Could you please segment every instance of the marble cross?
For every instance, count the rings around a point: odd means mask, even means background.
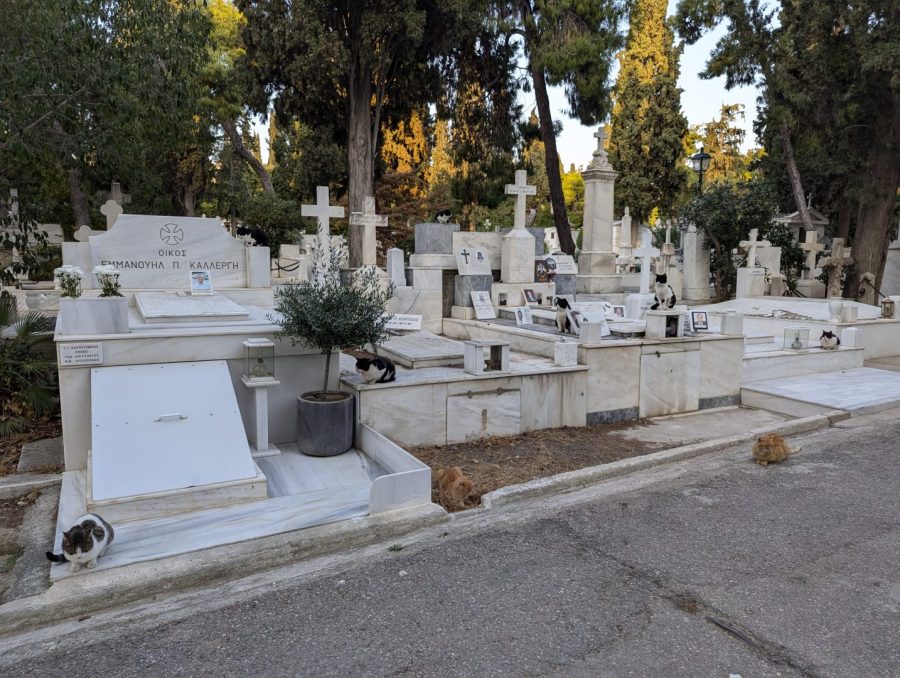
[[[536,195],[536,186],[531,185],[527,185],[527,174],[526,170],[517,170],[515,174],[515,184],[506,184],[504,193],[516,196],[516,203],[514,221],[514,228],[519,229],[524,229],[526,221],[526,204],[528,195]]]
[[[650,274],[652,258],[659,256],[660,250],[652,246],[652,236],[649,230],[642,230],[642,246],[632,251],[633,256],[641,258],[640,294],[644,295],[649,294],[650,286]]]
[[[806,231],[805,243],[800,244],[800,248],[806,252],[806,260],[805,265],[808,270],[804,272],[803,276],[806,280],[815,278],[816,257],[817,253],[825,249],[824,244],[817,244],[817,239],[818,235],[816,231]]]
[[[592,168],[599,168],[604,169],[609,167],[609,162],[607,153],[605,150],[604,145],[606,137],[606,129],[602,125],[593,135],[598,141],[597,148],[593,153],[593,158],[587,167]]]
[[[748,240],[739,242],[740,248],[748,251],[747,260],[747,268],[756,268],[757,250],[758,247],[767,247],[771,244],[767,241],[757,239],[758,233],[758,229],[753,227],[750,231]]]
[[[317,197],[315,205],[301,204],[301,216],[318,218],[318,233],[320,244],[325,255],[326,265],[329,259],[330,245],[330,230],[329,223],[331,218],[344,218],[344,207],[329,205],[329,188],[325,186],[316,186]]]
[[[107,198],[116,202],[121,206],[123,206],[131,201],[131,196],[122,192],[120,182],[111,182],[111,187]]]
[[[388,227],[388,217],[376,214],[375,209],[375,198],[367,195],[364,199],[363,212],[351,212],[349,222],[350,227],[362,227],[362,250],[361,265],[366,266],[376,266],[376,240],[375,229]]]
[[[843,268],[854,263],[851,253],[851,248],[844,248],[844,238],[833,238],[830,256],[821,261],[822,267],[829,269],[828,283],[826,297],[837,297],[841,296],[841,281]]]
[[[120,203],[113,199],[109,199],[100,207],[100,211],[106,218],[106,226],[107,230],[111,229],[117,219],[123,212],[123,208]]]

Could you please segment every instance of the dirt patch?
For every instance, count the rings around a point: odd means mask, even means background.
[[[25,494],[12,498],[0,500],[0,599],[11,584],[10,576],[17,560],[22,554],[24,546],[21,542],[21,534],[19,529],[24,519],[27,509],[34,504],[40,495],[40,490],[33,490]]]
[[[23,444],[49,438],[54,438],[62,435],[61,422],[58,418],[37,420],[31,423],[26,431],[8,437],[0,438],[0,476],[15,474]],[[55,472],[61,470],[55,467],[47,471]]]
[[[495,437],[441,447],[413,448],[410,452],[434,470],[457,466],[473,481],[474,489],[463,509],[479,505],[481,495],[499,488],[553,475],[642,455],[670,447],[668,443],[648,443],[624,437],[621,432],[650,424],[645,420],[633,420],[624,423],[581,427],[566,427],[532,432],[513,437]],[[461,510],[443,503],[436,482],[433,477],[432,500],[450,511]]]

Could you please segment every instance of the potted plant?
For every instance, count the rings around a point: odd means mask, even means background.
[[[284,286],[276,291],[275,314],[268,317],[282,328],[277,337],[290,339],[292,345],[298,344],[319,350],[325,357],[322,389],[301,394],[298,399],[297,440],[300,452],[313,456],[331,456],[340,454],[352,448],[355,418],[353,394],[329,390],[328,379],[333,353],[345,348],[361,347],[369,343],[376,345],[386,338],[385,327],[390,317],[385,312],[385,307],[393,292],[393,284],[384,286],[374,267],[365,267],[342,279],[340,268],[343,247],[313,247],[313,265],[310,280]]]

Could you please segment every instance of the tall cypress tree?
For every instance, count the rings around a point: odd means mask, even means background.
[[[636,0],[631,12],[630,27],[625,50],[619,55],[620,69],[615,87],[609,155],[614,168],[620,172],[615,191],[616,210],[619,214],[627,204],[634,219],[645,221],[655,206],[665,214],[670,214],[686,179],[686,169],[680,161],[683,156],[683,139],[687,132],[687,121],[681,111],[680,98],[681,91],[677,86],[681,46],[675,46],[673,33],[666,23],[667,0]]]

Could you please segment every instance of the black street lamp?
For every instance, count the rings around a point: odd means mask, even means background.
[[[701,147],[700,152],[695,154],[690,158],[694,172],[697,172],[699,180],[698,183],[698,193],[702,193],[702,183],[704,173],[708,170],[711,160],[711,156],[705,152],[704,147]]]

